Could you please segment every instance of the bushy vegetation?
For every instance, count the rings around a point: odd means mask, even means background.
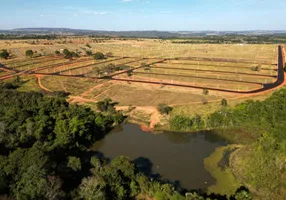
[[[100,138],[116,124],[115,119],[119,123],[117,115],[96,113],[87,108],[75,105],[71,105],[61,98],[54,98],[46,97],[39,93],[32,92],[26,93],[22,93],[12,89],[6,89],[1,83],[0,92],[0,179],[0,194],[5,194],[16,199],[58,199],[67,198],[80,182],[83,177],[83,170],[86,166],[85,156],[90,145]]]
[[[60,51],[56,50],[55,53],[55,55],[60,55]]]
[[[261,71],[261,65],[258,65],[252,68],[253,71],[257,71],[257,72]]]
[[[222,99],[221,104],[221,105],[225,107],[225,105],[226,107],[228,103],[226,99]]]
[[[25,93],[12,89],[7,89],[1,82],[0,89],[0,199],[35,200],[41,199],[45,200],[76,199],[80,200],[84,199],[95,200],[133,199],[141,193],[157,200],[169,200],[200,199],[216,199],[210,196],[193,192],[186,198],[179,193],[171,182],[154,179],[148,176],[130,159],[123,156],[110,160],[88,149],[96,140],[100,139],[115,125],[122,122],[124,118],[121,113],[115,111],[113,102],[109,99],[98,103],[98,107],[103,113],[96,113],[84,107],[67,103],[64,98],[54,97],[47,97],[40,93],[33,92]],[[15,84],[21,84],[20,78],[15,78]]]
[[[92,54],[93,54],[91,50],[86,50],[86,55],[88,56],[92,56]]]
[[[100,60],[105,59],[105,58],[104,54],[100,52],[96,52],[94,55],[94,59],[96,60]]]
[[[64,48],[63,53],[66,59],[71,59],[80,57],[80,55],[79,54],[75,52],[71,52],[67,49],[65,49]]]
[[[33,57],[34,53],[32,50],[27,50],[25,53],[26,58],[27,57],[31,57],[29,58]]]
[[[285,119],[286,119],[286,98],[285,100],[286,93],[286,89],[282,89],[276,92],[270,97],[263,102],[259,101],[255,101],[249,100],[236,106],[233,108],[227,108],[223,107],[222,109],[208,115],[209,116],[200,117],[204,122],[203,128],[206,129],[235,128],[243,127],[245,129],[246,127],[249,132],[260,134],[259,132],[262,131],[269,130],[270,128],[275,126]],[[181,118],[187,120],[195,122],[198,116],[193,117],[175,116],[171,121],[171,125],[178,128],[178,130],[195,130],[197,126],[196,123],[186,123],[178,124],[175,122],[177,118]]]
[[[91,164],[93,168],[91,170],[92,176],[83,179],[83,180],[77,191],[77,196],[81,199],[99,200],[100,199],[115,199],[120,200],[131,199],[135,197],[139,194],[146,194],[159,200],[164,200],[175,199],[173,200],[186,199],[176,192],[174,187],[170,184],[165,183],[165,184],[155,181],[150,181],[145,175],[140,172],[134,162],[128,158],[121,156],[109,162],[105,160],[101,160],[96,157],[91,157]]]
[[[159,112],[161,114],[166,115],[164,114],[168,115],[173,109],[173,108],[165,104],[159,104],[157,108],[157,109]]]
[[[4,59],[8,59],[9,57],[9,52],[5,49],[4,49],[0,51],[0,58]]]
[[[203,90],[203,95],[208,95],[209,94],[209,90],[205,88]]]

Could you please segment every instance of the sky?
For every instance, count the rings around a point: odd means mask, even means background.
[[[36,27],[68,28],[98,30],[120,31],[137,30],[191,31],[208,30],[220,31],[259,30],[286,30],[286,0],[47,0],[2,0],[0,10],[0,29],[6,29]]]

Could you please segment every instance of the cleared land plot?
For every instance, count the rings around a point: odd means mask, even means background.
[[[215,80],[198,77],[181,77],[165,75],[150,74],[134,73],[134,75],[133,79],[137,80],[141,80],[143,78],[148,81],[156,81],[164,83],[182,84],[186,84],[192,86],[198,86],[214,88],[223,89],[227,89],[237,91],[247,91],[261,88],[261,84],[255,84],[243,83],[231,81]]]
[[[265,65],[267,64],[250,63],[246,63],[228,62],[210,61],[205,61],[187,60],[168,60],[162,63],[166,64],[170,64],[185,65],[205,66],[213,66],[226,67],[245,68],[250,68],[250,69],[257,66],[261,66],[262,69],[267,69],[272,70],[277,69],[277,64]]]
[[[197,71],[214,71],[219,73],[219,72],[238,73],[245,74],[258,75],[275,76],[277,75],[277,71],[275,70],[271,70],[263,68],[257,71],[256,72],[254,68],[249,68],[229,67],[214,66],[194,65],[190,65],[172,64],[163,64],[159,63],[152,66],[151,69],[155,69],[157,68],[169,70],[167,69],[174,69],[188,71],[196,70]]]
[[[97,84],[96,81],[89,79],[81,79],[69,77],[59,77],[47,76],[41,78],[41,83],[47,88],[53,91],[63,91],[71,93],[71,95],[79,95],[85,91],[86,90]]]
[[[85,65],[75,65],[75,67],[71,67],[67,66],[65,70],[65,68],[62,69],[61,74],[66,75],[82,75],[84,74],[88,76],[97,76],[97,70],[101,69],[109,65],[109,64],[120,65],[128,65],[138,60],[139,59],[129,58],[113,58],[109,60],[97,61],[93,61],[92,63]]]
[[[187,77],[194,78],[198,77],[214,79],[224,79],[236,82],[257,83],[257,84],[266,83],[271,83],[275,82],[276,79],[272,77],[268,76],[257,75],[253,74],[254,75],[248,74],[250,75],[236,73],[226,72],[228,73],[217,72],[213,71],[213,72],[206,71],[188,70],[168,69],[163,68],[163,69],[156,68],[152,68],[151,67],[149,71],[145,71],[147,70],[141,68],[141,69],[136,70],[133,72],[138,73],[144,73],[146,77],[148,74],[153,75],[157,74],[158,75],[166,75],[165,79],[171,79],[174,77]]]
[[[123,56],[151,57],[196,57],[209,58],[240,59],[248,60],[254,62],[270,62],[277,63],[277,45],[248,45],[226,44],[216,45],[218,44],[181,44],[163,43],[155,42],[152,44],[146,44],[142,43],[134,44],[102,44],[94,45],[94,48],[97,48],[105,52],[114,52],[114,55]]]
[[[161,103],[172,104],[179,104],[187,102],[200,102],[204,101],[215,100],[219,97],[208,95],[210,96],[206,96],[199,94],[194,94],[191,90],[187,89],[182,90],[178,90],[178,88],[160,88],[159,86],[149,85],[134,84],[134,83],[130,84],[124,83],[112,83],[108,82],[110,83],[104,85],[104,87],[99,88],[92,92],[88,97],[97,100],[102,100],[106,98],[112,98],[114,101],[119,102],[119,105],[126,106],[132,105],[135,106],[156,106]]]
[[[140,57],[151,57],[162,58],[167,57],[171,58],[180,57],[189,57],[212,58],[235,59],[239,60],[242,59],[258,63],[261,62],[277,63],[277,45],[252,45],[248,44],[244,45],[234,44],[174,44],[170,42],[162,42],[159,40],[145,40],[136,42],[132,41],[114,41],[111,43],[90,43],[92,52],[101,51],[104,53],[112,52],[116,56],[127,57],[125,56]],[[65,44],[43,45],[35,45],[29,46],[26,44],[22,46],[18,44],[7,49],[16,49],[24,56],[25,51],[31,48],[40,52],[54,53],[54,50],[60,50],[67,48],[72,51],[88,49],[84,44]]]
[[[21,70],[19,71],[28,70],[35,70],[43,68],[47,66],[52,65],[68,63],[69,61],[66,59],[60,58],[58,59],[46,60],[42,62],[32,63],[21,65],[17,67],[9,67],[15,70]]]

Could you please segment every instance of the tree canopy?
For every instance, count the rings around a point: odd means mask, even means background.
[[[4,59],[8,59],[9,57],[9,52],[5,49],[4,49],[0,51],[0,58]]]
[[[31,50],[27,50],[25,54],[26,56],[31,58],[32,56],[33,58],[34,52]]]
[[[101,60],[105,58],[104,54],[100,52],[96,52],[94,55],[94,59],[97,60]]]

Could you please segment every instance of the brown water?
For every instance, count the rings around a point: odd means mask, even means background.
[[[132,124],[124,124],[116,128],[102,140],[95,143],[92,149],[101,152],[106,157],[111,159],[121,155],[129,157],[135,160],[146,173],[147,175],[154,174],[159,174],[164,179],[172,181],[178,181],[183,188],[190,189],[205,189],[216,182],[204,168],[204,159],[210,155],[214,150],[217,147],[226,145],[226,142],[219,137],[211,133],[202,132],[200,133],[187,133],[165,132],[162,134],[154,134],[143,132],[138,125]]]

